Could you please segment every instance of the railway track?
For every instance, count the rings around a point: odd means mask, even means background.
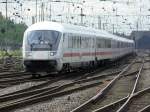
[[[29,89],[23,90],[8,94],[0,96],[0,102],[2,102],[0,107],[0,111],[9,111],[18,108],[22,106],[26,106],[31,104],[36,103],[40,101],[44,101],[49,99],[49,100],[55,97],[59,97],[65,95],[70,94],[73,92],[84,90],[84,89],[100,85],[105,85],[112,80],[113,77],[117,75],[120,71],[114,72],[116,73],[112,73],[101,75],[91,75],[96,73],[99,71],[96,71],[93,73],[94,72],[86,74],[83,76],[79,77],[75,80],[71,82],[62,85],[57,86],[57,85],[50,87],[49,87],[45,85],[50,85],[50,82],[43,83],[41,87],[41,85],[35,87],[34,89],[33,87]],[[56,82],[56,80],[53,80],[53,82]],[[131,72],[130,74],[132,74]],[[52,82],[51,83],[52,85]]]
[[[134,89],[137,82],[138,78],[136,79],[136,74],[138,72],[131,73],[133,74],[127,75],[132,71],[134,71],[131,68],[134,64],[133,65],[125,69],[124,70],[124,71],[117,75],[106,87],[90,99],[76,108],[71,111],[72,112],[83,112],[81,111],[87,112],[91,112],[93,111],[98,112],[102,111],[102,112],[105,110],[102,108],[106,108],[110,104],[114,106],[113,104],[115,103],[122,98],[121,103],[127,99],[128,94],[133,93],[131,92],[135,90],[132,90],[134,84]],[[140,72],[142,68],[141,67],[143,67],[143,63],[142,63],[139,70],[134,70]],[[107,111],[105,112],[112,112],[113,110],[109,108],[110,109],[106,109]],[[131,70],[128,69],[130,68]],[[120,103],[119,106],[121,105]],[[138,66],[137,68],[139,68]],[[135,84],[133,83],[135,82]],[[104,110],[101,110],[102,109]]]
[[[38,81],[43,81],[52,80],[50,79],[54,77],[50,77],[50,75],[43,76],[39,78],[34,78],[31,76],[32,75],[23,71],[19,72],[6,72],[0,73],[0,88],[4,88],[19,84],[27,82]],[[94,73],[101,71],[102,71],[108,68],[113,67],[113,63],[111,66],[107,67],[103,67],[94,71]],[[86,72],[88,71],[83,71]],[[82,77],[84,78],[83,75]],[[116,65],[115,67],[117,67]],[[86,78],[86,75],[85,76]]]
[[[150,105],[149,105],[145,107],[140,110],[139,112],[149,112],[150,108]]]
[[[28,73],[24,72],[16,72],[14,73],[4,73],[1,75],[0,76],[1,80],[0,81],[0,85],[2,88],[9,87],[14,85],[21,84],[28,82],[33,82],[42,81],[46,81],[43,83],[51,82],[51,79],[53,82],[53,78],[54,80],[57,79],[55,80],[60,79],[63,77],[65,77],[68,75],[69,76],[69,73],[65,74],[60,74],[58,75],[63,76],[59,78],[55,78],[54,77],[50,75],[46,75],[39,77],[36,78],[32,77],[32,75]],[[73,72],[71,73],[70,74],[71,74],[75,73]]]
[[[144,69],[144,63],[142,67],[142,64],[141,67],[137,75],[136,81],[133,88],[131,93],[127,96],[118,100],[95,110],[92,112],[149,112],[150,110],[150,99],[149,101],[150,95],[150,90],[149,83],[148,83],[144,81],[148,81],[149,78],[146,76],[148,76],[146,70],[149,71],[146,69]]]
[[[144,68],[143,70],[144,66],[143,64],[142,73],[140,71],[138,75],[139,79],[135,86],[134,91],[133,91],[128,99],[124,104],[118,111],[119,112],[121,112],[125,110],[125,111],[132,112],[137,112],[143,110],[143,108],[147,108],[147,104],[148,106],[150,103],[150,101],[148,100],[150,97],[150,92],[146,89],[146,90],[141,93],[143,94],[137,95],[133,95],[139,92],[141,92],[141,90],[145,90],[144,89],[150,86],[150,84],[149,83],[145,83],[146,79],[145,81],[145,78],[148,78],[146,72],[148,70],[144,70]]]
[[[24,72],[11,72],[9,73],[1,73],[0,76],[0,84],[1,88],[10,87],[8,86],[16,85],[22,83],[36,81],[45,81],[53,79],[54,78],[49,75],[46,75],[41,77],[35,78],[33,78],[31,74]]]
[[[26,76],[30,75],[32,75],[24,71],[19,71],[21,72],[6,72],[0,73],[0,78],[2,79],[13,78],[22,77],[24,75],[28,75]]]
[[[52,79],[51,81],[49,77],[49,80],[40,85],[39,87],[43,87],[44,86],[49,85],[54,82],[56,82],[64,78],[67,79],[68,76],[69,79],[69,81],[72,76],[72,80],[85,79],[83,78],[89,77],[97,73],[97,72],[101,72],[103,75],[103,72],[105,72],[108,70],[104,70],[107,68],[101,68],[103,69],[99,69],[93,72],[89,73],[83,73],[85,72],[80,73],[72,72],[73,73],[68,73],[68,75],[66,74],[62,74],[61,77],[55,77],[57,78],[51,77]],[[119,70],[115,69],[117,70],[114,70],[108,71],[110,74],[115,72],[115,71],[119,72]],[[37,79],[33,79],[36,80],[41,80],[41,78]],[[43,77],[46,78],[47,80],[47,77]],[[74,76],[76,77],[73,77]]]

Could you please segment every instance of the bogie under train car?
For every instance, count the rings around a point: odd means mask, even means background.
[[[63,24],[54,22],[40,22],[33,25],[32,25],[25,31],[23,41],[23,57],[24,65],[27,71],[34,72],[44,71],[49,72],[54,72],[52,71],[59,72],[64,70],[68,70],[76,68],[81,68],[87,66],[93,66],[104,60],[114,60],[121,57],[126,55],[132,53],[134,49],[134,41],[114,35],[111,34],[105,31],[95,29],[86,27],[67,24]]]

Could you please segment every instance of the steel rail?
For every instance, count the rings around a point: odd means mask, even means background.
[[[2,95],[0,97],[3,97],[17,94],[29,91],[35,90],[41,88],[42,88],[49,85],[62,79],[68,77],[66,75],[62,75],[64,76],[54,78],[51,80],[47,80],[49,81],[44,82],[41,84],[36,85],[28,88],[16,91],[15,92]]]
[[[81,78],[80,80],[76,80],[70,83],[65,84],[60,86],[48,87],[40,89],[30,91],[26,92],[22,92],[15,94],[4,96],[0,96],[0,102],[2,102],[10,100],[19,98],[24,97],[30,96],[38,93],[43,93],[41,92],[45,93],[44,92],[52,91],[50,92],[55,91],[61,90],[67,87],[72,86],[75,84],[78,84],[87,82],[91,81],[96,80],[107,77],[107,76],[111,76],[116,74],[120,72],[118,71],[113,73],[100,75],[87,78],[88,79],[83,79]]]
[[[128,70],[135,61],[134,61],[131,63],[122,70],[109,84],[104,88],[100,91],[97,93],[99,94],[97,94],[93,97],[87,101],[76,108],[71,111],[72,112],[81,112],[85,110],[83,109],[85,109],[92,103],[98,102],[96,101],[101,98],[105,95],[106,95],[106,94],[108,91],[115,83],[121,76],[123,74]]]
[[[137,112],[149,112],[150,110],[150,105],[148,105],[139,111]]]
[[[117,111],[118,112],[123,112],[127,110],[127,107],[131,101],[132,98],[134,93],[135,93],[139,79],[141,73],[143,69],[144,64],[144,60],[143,59],[142,64],[137,75],[137,77],[133,88],[131,93],[129,97],[126,101]]]
[[[18,76],[22,76],[22,74],[28,75],[32,75],[30,73],[23,71],[16,72],[12,72],[8,71],[9,72],[4,73],[6,72],[0,73],[0,78],[10,78]]]
[[[84,89],[100,85],[102,83],[100,82],[94,82],[96,83],[89,84],[84,86],[71,89],[67,90],[54,93],[42,95],[37,96],[39,97],[31,96],[33,97],[28,97],[24,99],[18,101],[5,104],[0,106],[0,112],[8,112],[14,110],[14,109],[24,107],[28,105],[32,105],[32,104],[47,100],[50,100],[54,98],[55,97],[60,97],[65,95],[70,94],[76,91],[86,90]]]
[[[123,103],[127,101],[128,98],[130,97],[130,95],[127,96],[114,102],[104,106],[104,107],[102,107],[93,111],[93,112],[107,112],[107,110],[109,110],[114,107]],[[138,97],[138,96],[143,95],[145,93],[150,91],[150,87],[144,89],[133,94],[132,96],[132,98]],[[141,110],[139,112],[141,111],[142,112],[142,110],[145,110],[145,109],[147,110],[147,109],[150,109],[150,108],[146,107]],[[145,111],[143,111],[143,112],[145,112]],[[147,109],[146,109],[147,108]]]
[[[97,81],[91,84],[89,84],[79,87],[67,90],[64,91],[63,89],[67,87],[72,86],[75,84],[78,84],[83,83],[88,81],[97,80],[100,78],[107,77],[105,76],[110,76],[114,74],[117,74],[121,71],[116,71],[118,72],[112,73],[96,76],[94,76],[89,78],[89,77],[86,79],[82,79],[82,76],[80,80],[76,80],[71,83],[56,87],[50,88],[52,89],[47,88],[46,87],[44,91],[39,89],[40,92],[39,92],[35,90],[36,93],[40,93],[38,94],[34,94],[34,91],[30,91],[29,93],[25,92],[22,94],[18,93],[16,96],[15,94],[7,96],[4,97],[4,96],[0,98],[0,100],[1,102],[10,100],[14,99],[13,96],[15,96],[15,98],[21,98],[21,96],[25,96],[26,97],[22,99],[17,101],[11,102],[5,105],[1,105],[0,107],[0,111],[2,111],[6,109],[6,111],[9,107],[9,109],[13,108],[12,109],[17,107],[19,105],[23,105],[21,104],[26,105],[24,104],[28,105],[30,100],[32,102],[37,102],[37,101],[45,99],[45,101],[48,96],[48,99],[51,95],[55,95],[53,97],[60,95],[61,97],[61,95],[65,95],[69,93],[72,93],[74,91],[82,90],[87,88],[99,85],[103,83],[104,82],[98,81],[97,83]],[[89,75],[85,74],[87,75],[85,76],[90,76],[90,73]],[[60,92],[57,91],[59,90]],[[27,95],[32,95],[30,96]]]
[[[11,93],[10,93],[0,96],[1,97],[12,95],[18,94],[30,91],[37,89],[39,89],[49,85],[60,80],[69,76],[71,76],[71,74],[67,74],[69,75],[66,75],[52,79],[53,80],[49,80],[39,85],[38,85],[31,87],[21,90]],[[90,73],[85,73],[84,75],[80,76],[76,79],[75,80],[75,81],[79,80],[84,79],[89,76],[91,76],[92,73],[93,74],[97,74],[95,73],[101,72],[107,69],[104,67],[100,69],[99,69],[94,72],[95,71],[91,72],[91,74]],[[106,77],[108,75],[112,75],[116,73],[119,73],[119,69],[117,72],[114,72],[106,74]],[[105,77],[105,74],[101,76],[101,77]],[[3,88],[5,85],[5,84],[1,87]]]

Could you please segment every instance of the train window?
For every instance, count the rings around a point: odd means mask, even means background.
[[[92,47],[91,46],[91,42],[89,36],[88,38],[88,48]]]
[[[76,48],[76,40],[75,36],[72,36],[73,44],[73,48]]]
[[[90,48],[94,48],[94,42],[93,38],[90,38]]]
[[[88,43],[87,41],[88,41],[86,37],[84,39],[84,48],[88,48],[88,44],[87,46]]]
[[[79,48],[79,36],[76,36],[76,48]]]
[[[36,31],[30,31],[28,34],[28,38],[27,36],[28,42],[31,46],[33,51],[34,50],[57,50],[61,36],[61,33],[57,31],[49,30],[38,30]],[[46,47],[42,47],[43,43],[45,46]]]
[[[105,47],[105,43],[103,39],[98,39],[98,48],[104,48]]]
[[[80,48],[80,36],[77,36],[77,48]]]
[[[111,46],[112,48],[116,48],[116,41],[114,40],[111,41]]]
[[[97,48],[105,48],[106,46],[106,40],[101,38],[97,38],[96,41]]]
[[[73,43],[72,40],[73,42],[71,35],[69,33],[68,38],[68,48],[73,48]]]
[[[72,36],[72,40],[73,48],[77,48],[76,45],[77,47],[76,38],[75,36],[74,36]]]
[[[68,41],[70,41],[70,47],[73,48],[79,48],[80,46],[80,41],[79,37],[74,34],[70,34],[72,35],[70,37],[72,38]]]
[[[111,44],[110,48],[114,48],[114,45],[112,44],[114,44],[112,39],[111,41],[110,39],[110,46]]]
[[[117,48],[121,47],[119,46],[119,42],[117,42]]]
[[[97,48],[101,48],[101,46],[100,39],[98,37],[96,40],[96,46]]]
[[[63,43],[65,40],[65,34],[63,34]]]
[[[121,42],[121,48],[123,48],[123,44],[125,43]]]
[[[89,48],[89,38],[87,37],[85,37],[85,48]]]
[[[94,38],[92,38],[92,48],[96,47],[93,45],[95,45],[94,40]]]
[[[84,42],[85,38],[83,37],[81,37],[81,48],[85,48],[85,40]]]
[[[80,42],[78,43],[82,44],[78,47],[83,48],[89,48],[94,47],[94,38],[92,41],[92,38],[86,37],[84,36],[79,38]]]
[[[117,48],[117,41],[114,40],[114,48]]]
[[[129,42],[129,47],[131,47],[131,44]]]
[[[82,46],[82,41],[81,43],[82,39],[82,38],[83,37],[79,36],[80,42],[80,48],[82,48],[81,44]]]
[[[85,48],[89,48],[89,38],[86,37],[85,40]]]
[[[121,42],[119,42],[119,48],[121,48]]]
[[[105,40],[105,44],[106,48],[111,48],[111,40],[107,40],[109,39]]]

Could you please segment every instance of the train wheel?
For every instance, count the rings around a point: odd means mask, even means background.
[[[25,66],[25,71],[28,72],[33,72],[32,68],[29,66]]]
[[[33,73],[32,72],[32,77],[35,78],[40,78],[41,76],[41,74]]]
[[[67,64],[67,72],[71,72],[71,68],[69,64]]]
[[[32,78],[36,78],[36,74],[34,73],[30,73],[32,74]]]

